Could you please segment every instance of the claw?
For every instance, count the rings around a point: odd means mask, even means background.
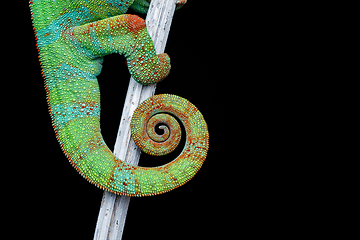
[[[183,5],[187,3],[187,0],[178,0],[174,3],[176,4],[180,4]]]
[[[182,8],[187,2],[187,0],[178,0],[174,3],[177,5],[178,5],[176,9]]]

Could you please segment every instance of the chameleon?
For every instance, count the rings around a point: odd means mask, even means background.
[[[188,100],[172,94],[159,94],[145,100],[135,109],[131,122],[131,135],[135,143],[143,152],[157,156],[168,154],[176,148],[181,138],[181,130],[178,121],[184,126],[186,143],[182,151],[173,161],[158,167],[144,167],[131,165],[116,157],[107,146],[101,134],[100,123],[100,92],[97,77],[101,72],[104,56],[114,53],[124,55],[130,75],[140,84],[147,85],[162,81],[169,73],[171,66],[169,57],[166,53],[156,54],[152,40],[147,30],[145,21],[137,15],[127,14],[128,8],[140,13],[146,13],[151,0],[30,0],[30,9],[42,75],[44,79],[49,112],[57,139],[64,153],[73,167],[87,180],[101,189],[121,195],[134,196],[150,196],[168,192],[188,182],[200,169],[207,155],[209,144],[208,127],[201,112]],[[182,7],[187,1],[177,1],[177,9]],[[156,127],[163,130],[163,134],[159,134],[155,131]]]

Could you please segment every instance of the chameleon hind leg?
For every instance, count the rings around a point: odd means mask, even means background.
[[[118,53],[125,56],[127,60],[127,64],[130,73],[136,81],[145,85],[152,84],[161,81],[169,74],[170,68],[170,57],[166,54],[156,54],[152,39],[148,33],[146,27],[145,20],[135,15],[124,14],[124,15],[117,16],[105,19],[79,26],[70,28],[67,33],[67,37],[72,44],[83,54],[92,59],[96,59],[112,53]]]
[[[134,15],[121,15],[74,27],[68,28],[62,35],[56,50],[56,57],[50,56],[62,62],[58,64],[54,64],[54,68],[47,81],[48,96],[53,123],[58,139],[62,148],[72,164],[87,180],[102,188],[115,192],[115,188],[110,187],[112,182],[126,175],[125,179],[135,167],[125,163],[115,157],[105,143],[101,135],[100,126],[100,91],[95,77],[101,72],[101,64],[103,56],[114,53],[118,53],[126,57],[129,70],[134,79],[143,84],[150,84],[158,82],[165,78],[170,70],[170,58],[165,54],[157,55],[152,41],[147,31],[144,20]],[[129,190],[121,189],[116,192],[131,195],[135,195],[133,189],[134,183],[128,185]],[[116,176],[114,174],[115,169],[122,169]],[[61,54],[68,52],[72,54]]]

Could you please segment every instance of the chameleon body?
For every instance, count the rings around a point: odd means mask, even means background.
[[[208,132],[206,123],[202,115],[192,103],[178,96],[165,94],[153,96],[141,103],[134,113],[131,123],[131,130],[134,141],[143,151],[153,155],[161,155],[169,153],[177,146],[181,132],[177,122],[171,115],[176,116],[184,125],[186,132],[186,144],[181,154],[173,161],[162,166],[150,168],[130,165],[115,157],[103,140],[100,130],[100,93],[96,76],[101,72],[104,55],[118,53],[125,56],[130,73],[140,84],[152,84],[160,81],[166,77],[170,70],[170,60],[167,54],[156,54],[152,41],[148,33],[143,19],[135,15],[125,14],[130,7],[139,12],[146,12],[150,0],[31,0],[30,5],[42,72],[45,82],[49,110],[56,135],[62,149],[70,162],[83,177],[100,188],[118,194],[133,196],[146,196],[164,193],[184,184],[194,176],[205,160],[208,148]],[[164,135],[157,135],[153,128],[161,123]],[[187,1],[179,1],[179,8]]]

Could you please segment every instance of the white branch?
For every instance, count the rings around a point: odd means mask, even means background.
[[[130,123],[133,112],[140,103],[149,97],[153,96],[156,88],[156,84],[148,86],[144,86],[138,83],[131,77],[125,101],[118,133],[114,150],[115,155],[122,160],[137,166],[140,156],[140,151],[131,138]],[[125,196],[118,196],[110,192],[104,191],[94,236],[94,240],[121,240],[130,199],[130,197]],[[175,8],[175,0],[152,0],[149,9],[146,19],[147,29],[154,42],[157,53],[163,53],[165,48]]]

